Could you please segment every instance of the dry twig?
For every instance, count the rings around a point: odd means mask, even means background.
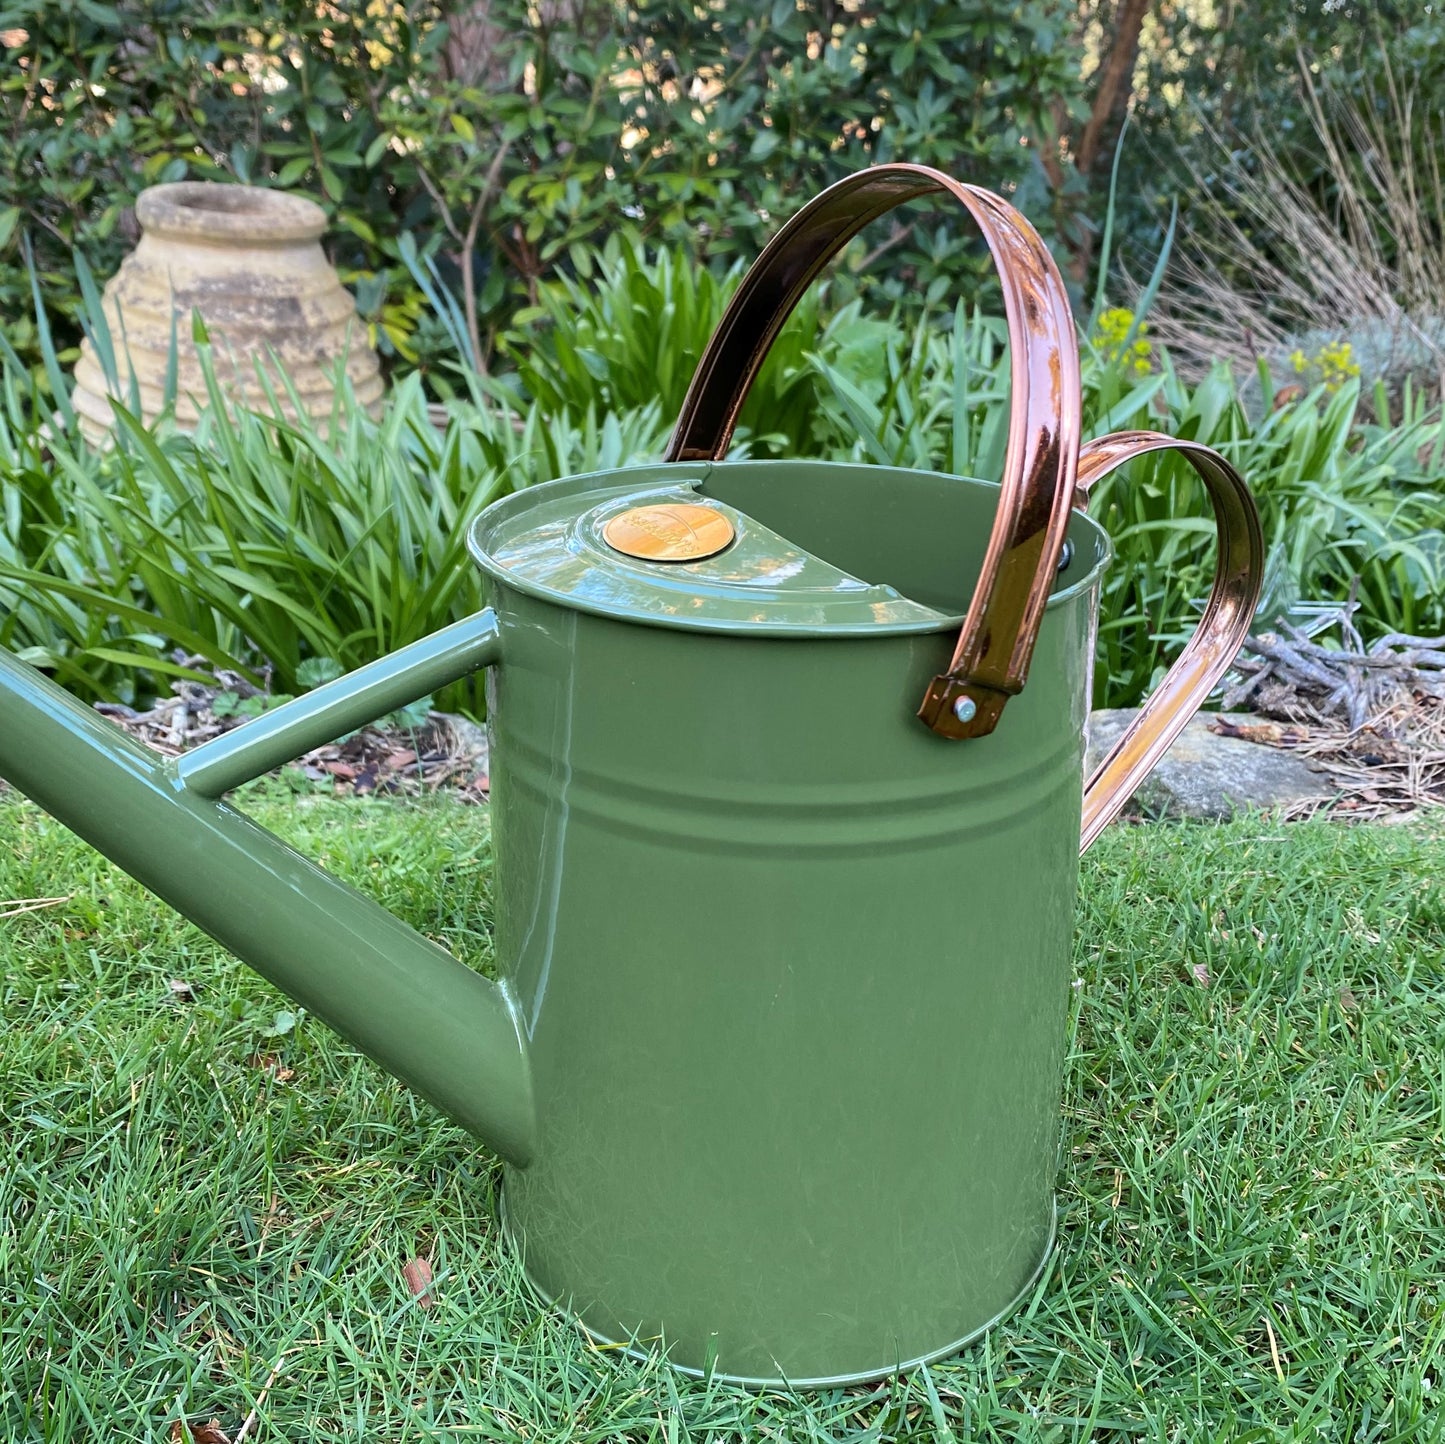
[[[257,1396],[254,1404],[236,1434],[234,1444],[244,1444],[247,1437],[256,1424],[260,1410],[268,1394],[280,1373],[285,1356],[284,1352],[277,1359]]]
[[[63,905],[70,900],[75,894],[68,894],[63,896],[30,898],[0,901],[0,919],[5,919]]]
[[[1332,777],[1341,795],[1326,806],[1362,818],[1379,818],[1445,804],[1445,637],[1423,637],[1391,632],[1367,647],[1354,625],[1348,604],[1336,620],[1344,644],[1339,648],[1322,647],[1292,625],[1248,640],[1235,668],[1239,680],[1224,694],[1225,711],[1247,705],[1259,715],[1292,724],[1289,728],[1268,724],[1249,728],[1251,740],[1299,751]]]

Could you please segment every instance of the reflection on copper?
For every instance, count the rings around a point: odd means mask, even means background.
[[[1001,278],[1011,350],[1012,402],[999,508],[980,574],[949,668],[930,682],[918,714],[937,734],[952,738],[982,737],[993,730],[1009,697],[1022,689],[1057,566],[1074,497],[1081,410],[1077,343],[1067,295],[1053,259],[1030,223],[999,197],[924,166],[892,164],[869,169],[835,184],[801,209],[782,227],[744,278],[701,357],[666,455],[667,460],[720,460],[727,451],[739,410],[771,344],[807,287],[829,261],[870,221],[904,202],[931,195],[950,196],[963,205],[983,233]],[[971,720],[960,723],[953,709],[965,697],[975,705]]]
[[[1084,798],[1081,851],[1087,849],[1177,737],[1231,663],[1249,631],[1263,582],[1264,545],[1256,507],[1244,479],[1221,455],[1203,445],[1149,432],[1124,432],[1093,440],[1083,447],[1077,472],[1081,500],[1101,478],[1137,456],[1164,449],[1179,451],[1203,479],[1214,511],[1218,535],[1215,575],[1211,593],[1194,634],[1161,683],[1089,779]]]
[[[1197,631],[1156,692],[1089,781],[1085,800],[1082,848],[1093,841],[1185,725],[1230,663],[1247,633],[1263,580],[1263,544],[1256,508],[1243,479],[1220,455],[1201,445],[1146,432],[1118,433],[1080,447],[1081,401],[1076,333],[1064,286],[1049,252],[1025,218],[995,195],[919,165],[891,164],[869,169],[835,184],[801,209],[778,232],[743,279],[698,364],[665,460],[719,460],[725,455],[744,399],[776,336],[809,284],[861,228],[900,203],[931,195],[949,195],[965,207],[982,232],[1001,279],[1011,352],[1011,411],[999,506],[982,568],[949,668],[930,682],[918,714],[938,735],[960,739],[991,733],[1009,697],[1022,690],[1046,603],[1053,585],[1072,507],[1085,507],[1089,486],[1132,457],[1168,447],[1181,452],[1207,484],[1220,537],[1214,587]],[[965,697],[974,704],[968,722],[960,722],[953,709]]]

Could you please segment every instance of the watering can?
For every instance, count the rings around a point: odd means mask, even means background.
[[[952,1352],[1010,1311],[1050,1255],[1077,860],[1204,699],[1245,638],[1261,584],[1263,546],[1252,498],[1232,466],[1206,447],[1138,431],[1082,444],[1075,326],[1055,263],[1027,221],[998,197],[921,166],[868,169],[826,190],[784,225],[742,282],[703,355],[663,463],[537,484],[485,509],[468,537],[492,599],[489,608],[169,761],[152,754],[27,665],[0,651],[0,774],[316,1015],[487,1143],[504,1159],[503,1228],[536,1289],[603,1341],[665,1350],[675,1366],[755,1385],[860,1383]],[[863,225],[902,201],[951,197],[981,229],[1001,278],[1012,356],[1012,403],[1001,483],[849,463],[725,461],[740,404],[787,315],[815,276]],[[487,671],[498,980],[484,977],[248,820],[224,795],[295,756],[484,667]],[[1215,581],[1194,638],[1085,788],[1080,785],[1105,534],[1084,508],[1089,486],[1132,457],[1172,446],[1203,477],[1219,524]]]

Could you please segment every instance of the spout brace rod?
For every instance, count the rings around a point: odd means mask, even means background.
[[[188,791],[204,797],[217,797],[287,762],[479,670],[494,659],[499,635],[494,611],[487,609],[324,685],[179,757],[174,765],[177,778]]]

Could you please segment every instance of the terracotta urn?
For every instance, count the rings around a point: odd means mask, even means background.
[[[114,423],[107,392],[129,407],[132,371],[138,384],[143,419],[149,424],[162,409],[172,335],[176,343],[176,420],[182,427],[193,425],[208,398],[191,329],[193,309],[205,320],[218,379],[230,396],[244,406],[271,409],[259,370],[264,370],[288,416],[296,412],[277,371],[278,362],[310,416],[330,415],[338,366],[342,362],[358,400],[375,416],[383,391],[377,360],[351,298],[320,248],[326,215],[314,202],[276,190],[235,184],[183,182],[156,186],[142,192],[135,207],[143,238],[103,290],[120,388],[113,388],[89,338],[82,344],[73,403],[87,438],[102,444]]]

